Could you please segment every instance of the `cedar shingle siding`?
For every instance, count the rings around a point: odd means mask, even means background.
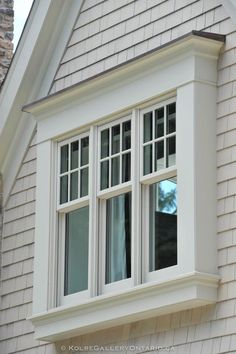
[[[236,37],[236,27],[219,0],[105,0],[85,0],[54,81],[51,91],[53,93],[117,65],[193,30],[201,30],[217,33],[226,34],[226,45],[220,56],[218,67],[218,78],[217,150],[217,177],[218,257],[219,273],[221,278],[217,304],[163,316],[126,325],[64,341],[55,345],[45,345],[34,340],[31,322],[25,319],[31,314],[34,243],[34,218],[36,171],[36,145],[33,139],[20,169],[9,199],[4,209],[2,247],[0,336],[0,353],[43,354],[62,353],[60,345],[104,345],[108,344],[127,345],[174,346],[172,353],[210,354],[217,353],[236,353],[236,192]]]

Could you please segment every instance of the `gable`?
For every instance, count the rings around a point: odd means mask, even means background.
[[[107,0],[85,0],[65,51],[51,88],[50,93],[54,93],[66,88],[125,62],[194,30],[201,30],[216,33],[224,33],[224,27],[226,23],[231,21],[220,0],[175,0],[123,0],[119,1]]]

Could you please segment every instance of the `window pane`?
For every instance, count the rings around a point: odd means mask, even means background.
[[[60,172],[63,173],[68,171],[68,144],[61,147],[61,161]]]
[[[106,228],[106,284],[110,283],[131,277],[131,193],[127,193],[107,200],[106,213]]]
[[[120,152],[120,125],[115,125],[117,126],[112,127],[112,154],[115,154]]]
[[[144,169],[143,174],[145,175],[151,173],[152,173],[152,145],[146,145],[148,146],[144,146],[144,154],[143,158],[144,160],[143,164],[144,162],[144,167],[143,167]]]
[[[77,141],[71,143],[71,169],[73,169],[78,168],[78,156],[79,142]]]
[[[78,172],[75,172],[70,175],[71,180],[70,181],[70,200],[74,200],[78,198]]]
[[[101,131],[101,158],[103,158],[109,156],[109,129],[108,129]]]
[[[60,204],[64,203],[68,201],[68,177],[67,175],[60,178]]]
[[[145,143],[146,142],[152,140],[152,112],[147,112],[149,113],[144,114],[144,135],[143,139]]]
[[[81,173],[80,178],[80,197],[84,197],[84,196],[88,195],[88,168],[83,168],[85,169],[82,169],[80,173]]]
[[[164,136],[164,107],[161,108],[156,110],[155,113],[155,138],[158,138]]]
[[[122,183],[125,182],[130,181],[131,177],[131,154],[129,153],[122,155]]]
[[[65,252],[65,274],[64,295],[68,295],[88,289],[88,243],[89,221],[89,207],[88,206],[76,210],[66,214],[66,229]]]
[[[112,169],[111,182],[111,186],[114,186],[120,183],[120,157],[118,156],[119,157],[112,158],[111,163]]]
[[[176,131],[176,103],[173,103],[167,106],[167,134],[169,134]]]
[[[160,141],[159,140],[156,144],[155,142],[155,171],[157,171],[163,169],[165,167],[164,164],[164,140]]]
[[[87,137],[82,139],[81,140],[81,166],[87,165],[88,164],[89,156],[89,137]]]
[[[127,150],[131,148],[131,121],[128,121],[123,123],[123,128],[122,145],[122,151]]]
[[[176,178],[165,180],[157,183],[150,186],[150,193],[149,195],[150,199],[149,222],[149,270],[153,271],[175,265],[177,264],[177,202],[176,198],[177,194],[177,185]]]
[[[174,136],[167,139],[167,167],[169,167],[176,164],[176,137]]]
[[[101,180],[100,184],[101,190],[109,187],[109,162],[108,160],[101,162]]]

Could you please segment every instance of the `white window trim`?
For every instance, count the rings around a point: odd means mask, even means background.
[[[198,37],[192,35],[160,51],[94,81],[87,83],[82,87],[71,91],[71,95],[60,95],[50,101],[35,104],[30,111],[35,114],[38,121],[38,179],[36,200],[35,273],[33,311],[32,319],[37,339],[52,341],[109,327],[161,314],[213,303],[217,300],[218,275],[217,274],[215,202],[216,189],[212,182],[216,178],[214,158],[215,146],[215,134],[211,134],[215,125],[216,105],[217,58],[222,42],[213,39]],[[167,97],[177,96],[176,110],[178,125],[177,148],[178,184],[178,213],[183,216],[184,222],[180,223],[178,244],[179,268],[166,273],[156,281],[140,285],[141,274],[137,274],[134,280],[134,287],[111,294],[97,295],[95,288],[91,285],[91,298],[82,304],[61,306],[55,309],[55,303],[49,300],[54,297],[51,272],[55,271],[56,255],[54,251],[44,246],[54,242],[56,231],[52,225],[53,215],[52,184],[55,178],[52,168],[55,140],[74,132],[88,128],[94,122],[102,122],[116,116],[123,116],[134,108],[133,115],[137,113],[136,107],[141,108],[163,100],[166,93]],[[138,244],[132,261],[136,268],[142,247]],[[141,190],[136,197],[135,216],[139,217]],[[94,271],[90,284],[96,284],[96,262],[93,258],[91,266]],[[90,242],[98,243],[98,235],[95,230],[91,230]],[[96,201],[96,186],[91,185],[91,200]],[[92,202],[93,213],[98,218],[97,204]],[[134,176],[140,171],[140,166],[133,166]],[[138,191],[138,180],[135,176],[132,183]],[[60,110],[59,106],[68,101],[67,109]],[[95,248],[91,245],[91,258],[96,256]],[[93,137],[97,134],[97,127],[92,127]],[[131,133],[137,137],[138,126]],[[201,196],[207,193],[209,197],[207,201]],[[96,174],[97,168],[93,160],[92,165]],[[99,87],[107,87],[107,90],[99,90]],[[196,144],[201,138],[201,146]],[[138,232],[139,224],[134,227]],[[201,129],[204,123],[204,135]]]

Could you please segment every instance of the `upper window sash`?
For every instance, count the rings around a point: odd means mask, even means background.
[[[63,141],[58,144],[58,179],[57,177],[58,185],[58,193],[57,207],[58,211],[78,205],[78,203],[87,204],[89,191],[89,133],[87,132]]]
[[[114,121],[105,125],[99,127],[98,132],[98,195],[101,196],[109,192],[128,187],[131,183],[131,158],[132,154],[131,129],[132,122],[131,115]]]
[[[144,183],[147,180],[151,177],[161,175],[176,168],[176,99],[171,99],[154,106],[145,109],[140,112],[141,126],[141,137],[140,135],[141,146],[140,157],[141,155],[140,178]]]

